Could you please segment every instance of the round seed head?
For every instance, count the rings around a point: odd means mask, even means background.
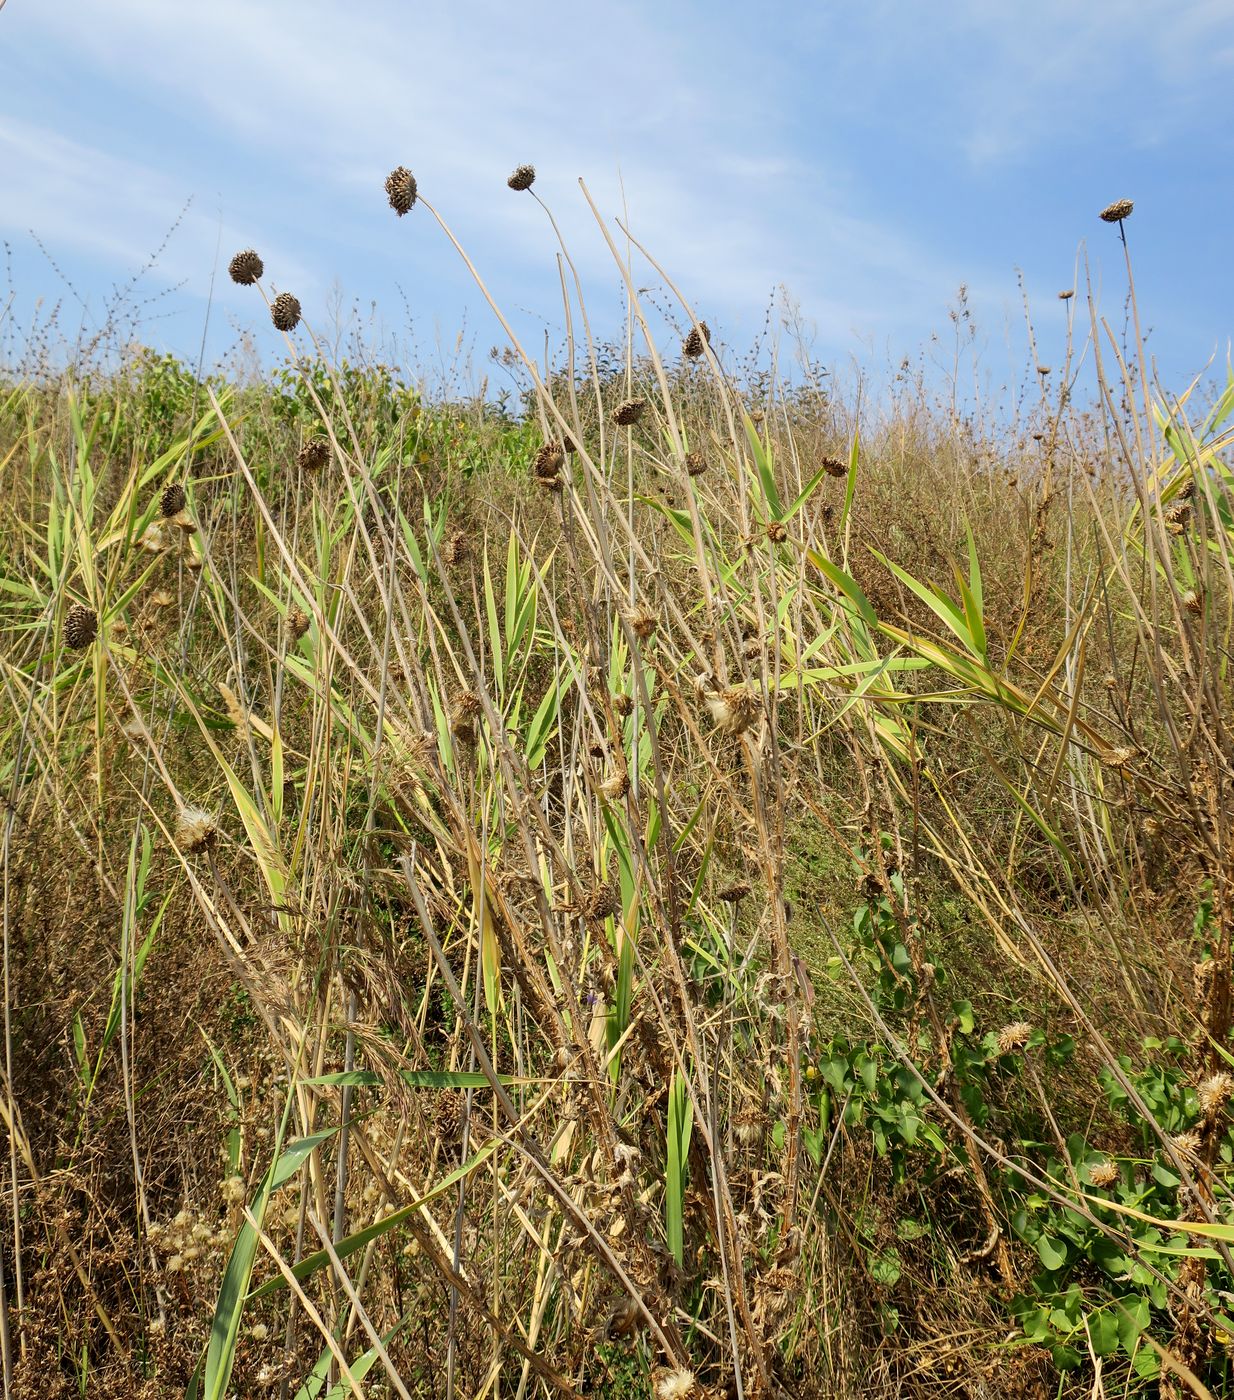
[[[848,473],[848,465],[838,457],[829,455],[822,459],[821,466],[827,475],[837,479],[846,477]]]
[[[697,326],[693,327],[685,338],[683,345],[683,352],[686,357],[696,359],[702,356],[710,342],[710,331],[706,322],[700,321]]]
[[[1032,1033],[1032,1027],[1029,1023],[1021,1021],[1004,1026],[998,1033],[997,1044],[999,1054],[1003,1055],[1025,1048]]]
[[[457,1087],[443,1090],[438,1094],[434,1107],[434,1123],[438,1134],[444,1141],[452,1141],[461,1133],[465,1106],[465,1097]]]
[[[297,297],[284,291],[277,295],[271,307],[272,322],[277,330],[287,333],[293,332],[299,322],[301,314],[301,307]]]
[[[288,630],[294,640],[299,641],[308,631],[311,624],[308,616],[301,608],[294,608],[287,614],[287,622]]]
[[[201,807],[185,807],[178,812],[175,833],[175,843],[183,853],[189,854],[205,849],[213,843],[217,835],[217,828],[213,815]]]
[[[1074,297],[1074,290],[1070,289],[1066,289],[1058,292],[1058,299],[1065,301]]]
[[[447,565],[453,566],[465,563],[471,553],[467,535],[461,530],[453,533],[445,542],[442,549],[442,556]]]
[[[323,437],[314,437],[305,442],[299,452],[297,459],[298,466],[304,470],[316,471],[324,469],[329,464],[331,457],[331,451],[329,441]]]
[[[1115,201],[1102,210],[1099,216],[1102,220],[1108,223],[1120,223],[1130,216],[1133,210],[1133,202],[1129,199],[1121,199]]]
[[[533,470],[536,477],[543,481],[555,478],[560,472],[565,460],[564,450],[560,443],[550,440],[539,447],[533,462]]]
[[[613,421],[619,426],[630,426],[638,422],[647,406],[643,399],[630,399],[619,404],[613,413]]]
[[[229,275],[234,282],[240,285],[252,285],[263,276],[264,265],[260,256],[254,250],[250,249],[235,253],[229,264]]]
[[[1201,1083],[1197,1092],[1201,1109],[1207,1116],[1213,1116],[1226,1104],[1234,1090],[1234,1079],[1228,1073],[1218,1072]]]
[[[417,195],[417,185],[414,175],[405,167],[400,165],[390,172],[385,182],[385,188],[391,207],[400,218],[410,211],[414,205]]]
[[[83,603],[74,603],[69,609],[64,622],[64,638],[69,647],[75,650],[82,650],[91,644],[97,635],[98,623],[97,615],[93,609]]]
[[[528,164],[522,164],[517,167],[509,177],[507,182],[510,189],[519,192],[529,190],[532,186],[536,177],[535,166]]]
[[[685,461],[686,470],[689,476],[693,477],[701,475],[706,472],[708,465],[705,455],[700,451],[692,451],[687,454]]]
[[[186,494],[183,485],[178,482],[172,482],[165,487],[160,497],[160,507],[163,517],[169,519],[177,515],[184,509],[186,502]]]
[[[1118,1180],[1119,1172],[1114,1163],[1106,1160],[1088,1164],[1088,1177],[1091,1184],[1099,1188],[1108,1187]]]
[[[628,611],[627,621],[635,635],[641,642],[650,638],[656,629],[658,620],[655,613],[646,605],[641,603]]]
[[[784,524],[779,521],[773,521],[767,526],[767,540],[773,544],[779,544],[784,543],[787,539],[787,530]]]
[[[614,712],[622,718],[628,717],[632,713],[634,705],[633,697],[624,693],[620,693],[613,696],[612,701]]]
[[[718,897],[721,901],[732,904],[736,904],[748,896],[751,891],[751,886],[743,881],[737,881],[730,884],[719,891]]]

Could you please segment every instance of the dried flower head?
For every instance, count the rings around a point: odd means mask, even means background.
[[[444,1140],[453,1140],[461,1133],[465,1107],[465,1098],[463,1092],[456,1088],[442,1090],[437,1096],[434,1107],[434,1125],[439,1136]]]
[[[848,473],[848,465],[839,457],[828,455],[822,459],[821,465],[826,474],[834,478],[845,478]]]
[[[732,1125],[734,1138],[743,1146],[750,1147],[758,1144],[764,1135],[766,1124],[765,1116],[757,1106],[750,1104],[733,1117]]]
[[[706,696],[706,705],[718,729],[723,733],[736,737],[744,733],[754,724],[759,712],[759,701],[743,686],[730,686],[719,692],[712,692]]]
[[[224,1202],[229,1205],[236,1205],[243,1201],[247,1193],[244,1178],[238,1175],[231,1175],[224,1180],[220,1189]]]
[[[1167,531],[1175,536],[1183,533],[1191,519],[1191,506],[1187,501],[1170,507],[1165,511],[1163,516]]]
[[[1193,1130],[1189,1130],[1175,1135],[1171,1139],[1171,1145],[1180,1156],[1187,1157],[1193,1157],[1198,1154],[1202,1146],[1202,1139],[1199,1133]]]
[[[454,566],[466,562],[470,555],[470,544],[467,536],[462,530],[454,532],[447,538],[442,547],[442,556],[445,563],[449,566]]]
[[[476,733],[475,725],[482,708],[479,697],[474,692],[461,692],[455,699],[450,718],[450,730],[459,740],[469,743],[474,742]]]
[[[1198,1087],[1197,1094],[1201,1108],[1206,1116],[1214,1116],[1226,1103],[1234,1091],[1234,1079],[1227,1072],[1218,1072],[1204,1080]]]
[[[530,164],[520,164],[509,177],[507,183],[510,189],[519,192],[529,190],[532,186],[536,177],[535,167]]]
[[[1133,202],[1129,199],[1121,199],[1115,201],[1104,208],[1098,216],[1107,223],[1120,223],[1131,215],[1133,208]]]
[[[600,792],[609,801],[622,801],[629,791],[631,785],[628,771],[624,764],[619,767],[606,779],[600,785]]]
[[[695,1393],[695,1377],[692,1371],[682,1368],[662,1373],[655,1382],[655,1400],[686,1400]]]
[[[656,629],[658,622],[656,614],[644,603],[640,603],[626,612],[626,620],[634,634],[640,641],[646,641],[652,636]]]
[[[691,328],[683,343],[683,353],[687,358],[696,359],[702,357],[711,339],[709,327],[705,321],[700,321],[697,325]]]
[[[619,426],[631,426],[639,421],[646,409],[646,401],[635,398],[624,401],[617,406],[613,413],[613,422]]]
[[[217,827],[214,815],[200,807],[190,806],[179,809],[174,836],[177,847],[185,854],[191,854],[207,848],[214,842],[217,836]]]
[[[235,254],[229,264],[229,275],[234,282],[240,285],[253,285],[263,274],[265,268],[261,258],[252,248]]]
[[[632,713],[634,706],[633,696],[623,693],[618,693],[611,698],[614,711],[619,717],[626,718]]]
[[[169,519],[174,517],[184,510],[186,503],[186,493],[183,485],[179,482],[171,482],[163,490],[160,497],[160,509],[163,517]]]
[[[1029,1022],[1019,1021],[1005,1026],[997,1034],[997,1046],[1000,1055],[1004,1055],[1024,1048],[1027,1044],[1033,1029]]]
[[[301,305],[295,296],[284,291],[276,296],[271,307],[271,316],[273,324],[277,330],[286,333],[294,331],[301,318]]]
[[[1063,289],[1058,294],[1058,299],[1066,301],[1074,297],[1074,290],[1070,289]]]
[[[565,454],[561,443],[550,439],[538,449],[533,462],[533,472],[539,480],[546,481],[558,476],[565,462]]]
[[[736,881],[719,890],[717,897],[723,902],[735,904],[747,897],[751,891],[751,886],[743,881]]]
[[[303,470],[318,471],[328,466],[331,459],[331,448],[328,439],[319,436],[311,438],[302,445],[297,457],[297,466]]]
[[[692,477],[701,475],[707,471],[708,463],[704,454],[698,450],[687,453],[685,460],[685,465],[688,475]]]
[[[74,650],[81,650],[89,646],[96,638],[98,629],[98,618],[96,612],[86,604],[74,603],[68,610],[65,619],[63,633],[67,645]]]
[[[1090,1163],[1087,1169],[1089,1183],[1099,1188],[1105,1188],[1115,1183],[1119,1176],[1119,1170],[1114,1163],[1107,1159],[1101,1161]]]
[[[1182,596],[1182,602],[1185,609],[1195,615],[1202,615],[1204,608],[1204,596],[1200,590],[1189,589]]]
[[[385,182],[385,188],[391,207],[400,218],[410,211],[416,201],[417,193],[417,185],[414,175],[405,167],[400,165],[390,172]]]
[[[784,543],[787,539],[787,530],[782,521],[773,521],[767,525],[766,536],[768,541],[773,544],[779,544]]]
[[[309,630],[311,621],[307,613],[298,607],[292,609],[287,616],[287,628],[294,641],[299,641]]]
[[[1037,367],[1037,373],[1044,378],[1049,375],[1052,371],[1051,367],[1047,365],[1039,365]]]
[[[1107,766],[1116,770],[1126,769],[1136,757],[1136,748],[1129,746],[1121,746],[1110,750],[1102,756],[1103,761]]]

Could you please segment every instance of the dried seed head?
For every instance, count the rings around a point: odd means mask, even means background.
[[[630,779],[627,770],[624,765],[614,771],[614,773],[600,784],[600,792],[608,801],[622,801],[630,790]]]
[[[1175,535],[1183,533],[1191,518],[1191,505],[1187,502],[1170,506],[1164,513],[1163,518],[1168,532]]]
[[[834,478],[845,478],[848,473],[848,465],[839,457],[828,455],[822,459],[821,465],[826,474]]]
[[[544,443],[538,450],[533,461],[533,470],[536,477],[544,482],[557,477],[565,463],[565,454],[562,445],[553,439]]]
[[[98,620],[96,612],[86,604],[74,603],[69,609],[65,619],[63,632],[65,640],[69,647],[75,650],[81,650],[89,646],[95,639],[98,629]]]
[[[1228,1073],[1219,1072],[1202,1081],[1197,1091],[1200,1107],[1206,1116],[1214,1116],[1224,1105],[1234,1091],[1234,1079]]]
[[[1058,292],[1058,298],[1065,301],[1074,297],[1074,290],[1070,289],[1066,289]]]
[[[705,321],[700,321],[697,326],[691,328],[683,343],[683,353],[687,358],[696,359],[702,357],[707,347],[710,343],[710,330]]]
[[[417,186],[415,178],[408,169],[400,165],[390,172],[385,182],[385,188],[391,207],[400,218],[410,211],[415,202],[417,194]]]
[[[331,449],[329,441],[324,437],[313,437],[304,443],[297,456],[297,466],[303,470],[318,471],[328,466],[331,459]]]
[[[688,1400],[695,1392],[695,1377],[693,1372],[683,1368],[666,1372],[660,1375],[655,1383],[655,1400]]]
[[[463,563],[468,559],[470,552],[469,540],[463,531],[455,531],[445,542],[442,549],[442,556],[445,563],[449,566],[455,566]]]
[[[717,896],[721,901],[732,904],[736,904],[748,896],[751,891],[751,887],[747,882],[737,881],[730,884],[719,891]]]
[[[708,469],[708,463],[704,454],[700,451],[691,451],[686,455],[685,462],[686,470],[689,476],[693,477],[701,475]]]
[[[621,900],[619,890],[612,884],[596,887],[587,897],[582,910],[583,916],[588,922],[601,923],[608,918],[619,918],[622,912]]]
[[[646,604],[641,603],[627,612],[626,619],[635,636],[641,641],[646,641],[652,636],[656,629],[658,622],[656,615]]]
[[[243,1201],[246,1195],[246,1190],[244,1178],[238,1175],[232,1175],[224,1180],[221,1187],[221,1194],[225,1203],[229,1205],[236,1205]]]
[[[759,702],[748,690],[740,686],[731,686],[720,692],[709,693],[706,698],[707,707],[717,727],[722,733],[736,737],[746,732],[754,723],[759,711]]]
[[[634,706],[633,698],[629,695],[624,693],[618,693],[611,698],[614,711],[617,715],[623,718],[627,717],[632,713]]]
[[[522,164],[517,167],[508,178],[507,184],[510,189],[519,192],[530,190],[536,178],[535,166],[528,164]]]
[[[1087,1171],[1089,1182],[1094,1186],[1101,1188],[1108,1187],[1118,1180],[1119,1172],[1115,1164],[1107,1159],[1089,1164]]]
[[[1202,615],[1204,608],[1204,600],[1202,591],[1191,589],[1184,593],[1182,597],[1183,606],[1194,615]]]
[[[1178,1154],[1185,1157],[1192,1157],[1198,1154],[1202,1146],[1202,1139],[1199,1133],[1193,1130],[1189,1130],[1171,1137],[1171,1145]]]
[[[264,265],[260,256],[253,250],[249,249],[236,253],[229,263],[229,275],[234,282],[240,285],[252,285],[263,275]]]
[[[191,854],[209,847],[216,840],[217,830],[214,816],[203,808],[197,807],[185,807],[178,811],[174,837],[177,846],[184,854]]]
[[[164,518],[172,518],[179,514],[186,506],[186,493],[183,485],[178,482],[171,482],[163,490],[160,497],[160,510]]]
[[[277,295],[271,307],[272,322],[277,330],[286,333],[293,332],[301,319],[301,305],[295,296],[286,292]]]
[[[480,699],[474,692],[462,692],[456,697],[451,714],[450,723],[451,731],[457,739],[467,743],[474,742],[476,734],[476,720],[482,709]]]
[[[769,542],[773,544],[779,544],[784,543],[787,539],[787,530],[782,521],[773,521],[767,526],[766,535]]]
[[[1032,1026],[1029,1022],[1020,1021],[1005,1026],[997,1034],[997,1045],[1000,1056],[1025,1048],[1032,1033]]]
[[[434,1125],[439,1136],[444,1140],[453,1140],[461,1133],[465,1106],[465,1097],[461,1090],[454,1088],[441,1091],[437,1096],[434,1107]]]
[[[311,624],[309,616],[301,608],[294,608],[287,614],[287,628],[294,641],[299,641],[308,631]]]
[[[1037,373],[1044,378],[1049,375],[1052,371],[1050,366],[1042,365],[1037,365]]]
[[[1112,749],[1102,756],[1102,760],[1107,766],[1117,770],[1127,769],[1136,756],[1136,748],[1129,746],[1123,746]]]
[[[765,1117],[758,1107],[750,1105],[733,1117],[733,1135],[740,1144],[747,1147],[756,1146],[761,1140],[765,1130]]]
[[[631,426],[639,421],[645,410],[647,404],[644,400],[636,398],[622,401],[613,412],[613,422],[619,426]]]
[[[1133,202],[1129,199],[1120,199],[1112,203],[1102,210],[1099,216],[1102,220],[1108,223],[1119,223],[1129,217],[1133,210]]]

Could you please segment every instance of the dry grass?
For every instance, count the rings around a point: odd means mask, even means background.
[[[1011,1304],[1047,1258],[1015,1213],[1030,1195],[1127,1253],[1166,1294],[1122,1353],[1099,1345],[1117,1287],[1083,1256],[1065,1266],[1084,1294],[1073,1393],[1123,1395],[1155,1382],[1143,1355],[1215,1386],[1227,1259],[1147,1253],[1133,1218],[1078,1173],[1075,1143],[1175,1174],[1177,1195],[1136,1197],[1162,1227],[1227,1220],[1224,1096],[1175,1125],[1144,1087],[1142,1058],[1192,1085],[1222,1069],[1229,1042],[1230,481],[1224,424],[1159,402],[1092,312],[1088,333],[1108,376],[1089,412],[1046,390],[1022,429],[978,430],[909,385],[875,418],[821,389],[740,383],[684,303],[678,344],[663,352],[617,253],[635,338],[604,366],[572,292],[565,367],[548,382],[510,337],[529,395],[526,421],[400,393],[382,378],[325,367],[303,321],[289,338],[294,392],[196,381],[179,409],[151,401],[150,383],[14,383],[0,401],[5,713],[5,1366],[11,1394],[302,1394],[311,1374],[368,1395],[1050,1395],[1063,1340],[1006,1352]],[[861,1046],[875,1073],[832,1092],[827,1067]],[[74,602],[98,614],[98,639],[68,647],[63,624]],[[1100,1076],[1133,1102],[1144,1141],[1100,1097]],[[438,218],[419,190],[407,228]],[[1213,918],[1192,932],[1201,892]]]

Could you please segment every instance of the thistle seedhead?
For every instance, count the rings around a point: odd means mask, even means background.
[[[191,854],[208,848],[217,838],[217,827],[214,815],[201,807],[190,806],[179,809],[174,836],[177,847],[185,854]]]
[[[683,353],[687,358],[696,359],[703,356],[710,341],[710,330],[705,321],[700,321],[697,326],[691,328],[683,343]]]
[[[640,641],[646,641],[653,635],[658,624],[658,619],[655,613],[644,603],[640,603],[626,612],[626,620],[634,634]]]
[[[96,638],[98,629],[98,620],[97,613],[87,605],[75,602],[69,609],[65,618],[63,633],[67,645],[74,650],[82,650],[90,645]]]
[[[528,190],[532,187],[536,177],[535,166],[528,164],[521,164],[510,175],[507,182],[509,188],[514,191],[520,192]]]
[[[311,621],[307,613],[298,607],[292,609],[287,616],[287,628],[294,641],[299,641],[309,630]]]
[[[538,480],[548,481],[558,476],[565,462],[565,454],[561,443],[551,439],[540,446],[533,460],[533,471]]]
[[[391,207],[400,218],[410,211],[415,203],[417,195],[417,185],[414,175],[405,167],[400,165],[390,172],[385,182],[385,188]]]
[[[751,893],[751,886],[743,881],[736,881],[719,890],[717,898],[721,901],[732,904],[737,904]]]
[[[1129,199],[1119,199],[1106,206],[1101,212],[1099,216],[1102,220],[1108,223],[1120,223],[1129,217],[1133,210],[1133,201]]]
[[[688,1369],[682,1368],[662,1373],[655,1381],[655,1400],[685,1400],[694,1395],[696,1386],[694,1373]]]
[[[241,285],[252,285],[263,276],[264,265],[260,256],[252,248],[235,254],[229,264],[229,274],[234,283]]]
[[[160,508],[162,516],[166,519],[175,518],[186,506],[186,494],[184,486],[179,482],[171,482],[163,490],[160,497]]]
[[[328,466],[331,459],[331,448],[328,439],[321,437],[313,437],[304,443],[297,456],[297,465],[301,470],[318,471]]]
[[[754,724],[759,712],[759,701],[743,686],[730,686],[719,692],[712,692],[706,696],[706,706],[720,732],[735,737],[744,733]]]
[[[708,463],[704,454],[700,451],[691,451],[686,455],[685,464],[687,474],[692,477],[700,476],[708,470]]]
[[[1117,1181],[1119,1176],[1119,1171],[1116,1165],[1108,1160],[1089,1163],[1087,1171],[1089,1182],[1094,1186],[1100,1188],[1109,1187]]]
[[[1006,1025],[997,1034],[997,1045],[999,1054],[1003,1055],[1025,1048],[1032,1033],[1032,1025],[1024,1020]]]
[[[284,291],[276,296],[271,307],[271,318],[276,329],[285,333],[293,332],[301,319],[301,305],[295,296]]]
[[[1229,1073],[1219,1072],[1204,1080],[1196,1090],[1202,1112],[1209,1117],[1215,1116],[1229,1099],[1234,1090],[1234,1080]]]
[[[631,426],[638,422],[646,409],[646,402],[641,399],[636,398],[623,401],[617,407],[612,414],[614,423],[619,426]]]
[[[848,473],[848,464],[838,457],[829,455],[822,459],[821,466],[827,475],[834,478],[845,478]]]

